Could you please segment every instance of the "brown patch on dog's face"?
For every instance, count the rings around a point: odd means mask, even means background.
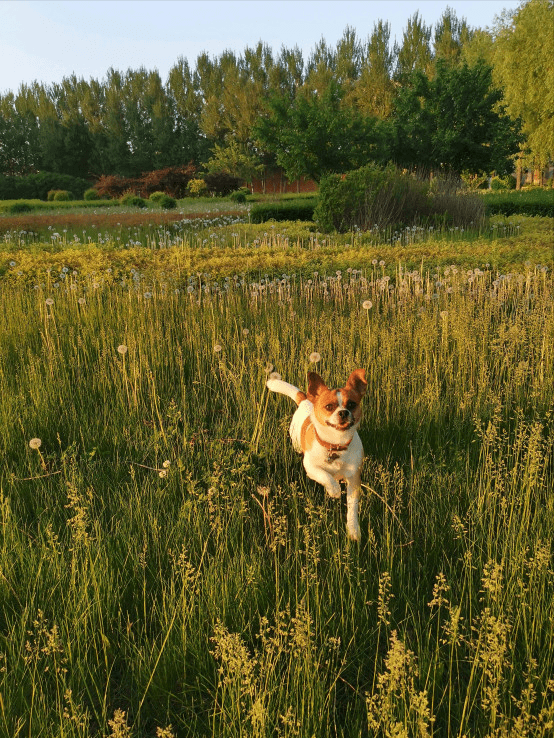
[[[333,390],[328,389],[319,375],[311,372],[308,376],[309,385],[308,390],[308,398],[314,405],[314,414],[319,422],[340,431],[347,430],[358,423],[361,417],[361,401],[367,387],[364,369],[358,369],[351,374],[344,388]]]

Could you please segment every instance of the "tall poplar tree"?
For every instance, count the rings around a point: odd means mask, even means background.
[[[506,13],[498,19],[493,32],[494,39],[493,54],[495,80],[503,87],[507,108],[512,116],[521,118],[526,141],[520,150],[519,164],[541,168],[554,159],[554,65],[552,58],[554,35],[554,2],[550,0],[530,0],[512,13]]]

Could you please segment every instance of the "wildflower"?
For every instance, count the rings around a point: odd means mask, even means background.
[[[29,442],[29,444],[30,448],[34,450],[38,450],[42,444],[42,442],[40,438],[32,438]]]
[[[167,475],[167,470],[165,469],[163,469],[159,471],[159,477],[161,478],[165,478]]]
[[[53,298],[48,298],[45,300],[45,304],[49,306],[51,306],[55,303],[54,302]]]
[[[128,347],[124,344],[120,344],[117,348],[118,353],[122,354],[120,355],[124,355],[127,353],[128,349]]]
[[[370,310],[372,308],[373,304],[371,300],[366,300],[362,303],[362,307],[366,310]]]
[[[214,352],[218,353],[222,351],[222,346],[220,344],[216,344],[214,347]]]
[[[321,359],[321,355],[317,352],[312,352],[309,356],[309,361],[312,363],[318,363]]]
[[[379,262],[379,266],[383,267],[385,266],[385,262],[384,260],[380,260]]]
[[[269,493],[270,490],[268,486],[257,486],[257,491],[259,495],[263,497],[268,497]]]

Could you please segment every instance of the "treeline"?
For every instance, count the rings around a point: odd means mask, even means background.
[[[262,42],[238,55],[228,50],[215,59],[201,53],[193,69],[185,58],[179,59],[164,82],[157,71],[109,69],[103,81],[70,77],[50,86],[35,82],[0,96],[0,173],[14,176],[40,171],[56,172],[90,179],[103,175],[138,176],[143,172],[191,163],[208,171],[225,171],[246,179],[279,165],[292,175],[316,177],[353,165],[392,160],[404,166],[492,171],[514,167],[509,158],[517,153],[520,163],[541,166],[554,157],[553,66],[547,63],[554,17],[553,0],[530,0],[514,13],[504,15],[492,30],[472,29],[449,8],[433,29],[417,13],[408,20],[400,43],[391,44],[389,24],[379,21],[364,41],[348,26],[334,48],[322,39],[305,62],[299,48],[282,48],[278,54]]]

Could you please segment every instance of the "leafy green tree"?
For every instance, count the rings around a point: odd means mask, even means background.
[[[441,60],[450,64],[455,64],[460,61],[462,49],[465,43],[471,40],[473,32],[468,25],[465,18],[458,19],[454,10],[448,6],[435,27],[434,42],[434,57],[436,61]]]
[[[33,171],[39,163],[38,138],[38,124],[35,114],[22,101],[19,95],[16,97],[12,91],[0,98],[0,173],[12,176],[19,176],[27,174]]]
[[[503,87],[508,112],[514,117],[520,117],[526,140],[520,151],[520,164],[543,167],[554,158],[554,65],[552,59],[554,32],[554,2],[550,0],[529,0],[512,13],[506,13],[499,19],[493,32],[494,39],[493,56],[495,81]]]
[[[292,180],[304,176],[318,181],[328,173],[341,172],[361,166],[380,155],[380,131],[376,119],[364,116],[356,110],[342,105],[344,92],[337,83],[332,80],[321,95],[314,91],[306,90],[298,94],[293,101],[281,96],[272,96],[267,103],[271,113],[259,121],[253,132],[264,148],[274,154],[278,165],[282,167],[287,177]]]
[[[458,173],[464,171],[489,173],[495,171],[501,174],[509,172],[512,166],[511,158],[518,151],[519,125],[507,116],[500,105],[503,93],[492,85],[492,69],[482,59],[470,68],[465,62],[455,67],[443,60],[438,60],[435,77],[431,81],[421,72],[414,72],[410,81],[400,92],[395,103],[392,125],[393,158],[400,166]]]
[[[430,42],[432,31],[432,26],[426,26],[419,15],[417,10],[412,17],[408,19],[407,26],[403,33],[403,37],[401,46],[395,44],[396,69],[395,67],[394,77],[397,82],[403,85],[408,77],[415,71],[421,71],[430,76],[432,68],[432,54]]]
[[[380,21],[374,25],[372,33],[368,40],[360,73],[352,96],[358,109],[365,115],[374,116],[383,119],[390,115],[395,91],[395,87],[392,79],[394,68],[394,54],[390,48],[390,24]]]

